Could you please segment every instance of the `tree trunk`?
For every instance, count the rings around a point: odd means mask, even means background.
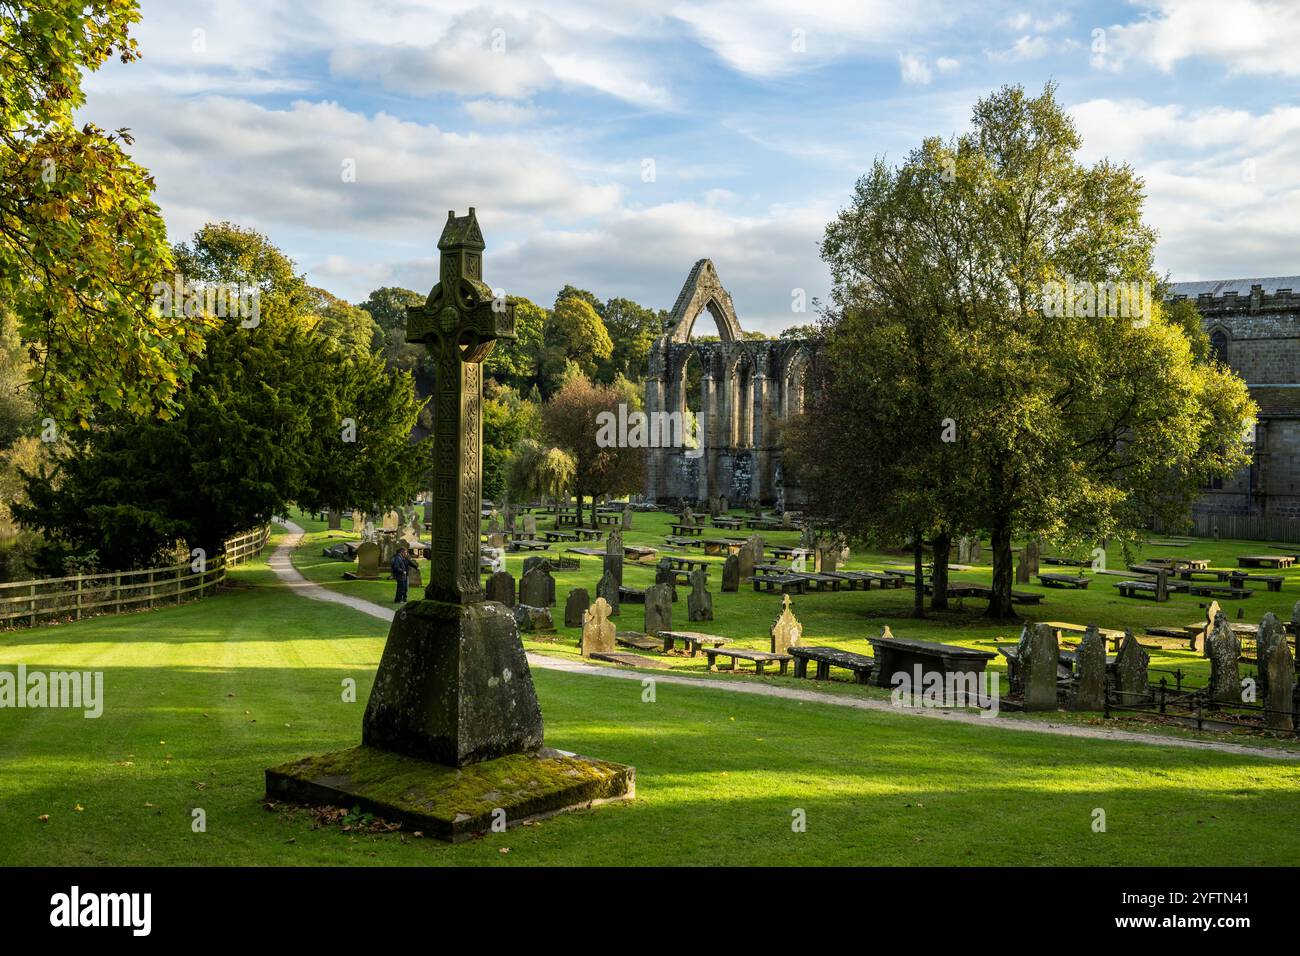
[[[993,553],[993,570],[992,593],[986,614],[988,618],[998,620],[1017,620],[1011,601],[1013,574],[1013,563],[1010,520],[1008,515],[999,515],[995,520],[995,524],[991,531],[991,549]]]
[[[919,618],[925,618],[923,570],[924,560],[924,542],[919,530],[914,533],[913,541],[915,581],[914,594],[914,617]]]
[[[936,610],[948,610],[948,568],[951,545],[951,534],[947,531],[943,531],[935,535],[932,542],[933,560],[931,609]]]
[[[582,525],[582,510],[584,495],[580,492],[575,492],[576,508],[575,512],[576,518],[575,528]]]

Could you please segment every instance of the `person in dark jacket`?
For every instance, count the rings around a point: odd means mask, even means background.
[[[393,576],[397,583],[395,603],[406,603],[410,569],[412,562],[405,547],[399,548],[392,561],[391,568]]]

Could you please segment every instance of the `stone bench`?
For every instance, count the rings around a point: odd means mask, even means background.
[[[755,666],[755,673],[759,676],[763,675],[766,664],[775,662],[779,664],[779,674],[785,675],[792,657],[788,654],[783,654],[734,648],[703,648],[704,652],[708,660],[708,669],[712,671],[717,669],[716,660],[719,656],[730,657],[732,666],[728,670],[737,670],[737,660],[747,660],[753,662]]]
[[[729,643],[731,639],[726,637],[698,632],[686,631],[666,631],[658,631],[658,636],[662,643],[662,652],[667,653],[673,650],[676,641],[681,641],[689,656],[696,657],[697,651],[706,646],[717,648]]]
[[[541,533],[547,542],[578,541],[578,535],[574,531],[552,530],[548,530]]]
[[[850,670],[853,674],[856,684],[867,684],[875,664],[874,660],[868,656],[824,646],[792,646],[787,651],[794,659],[794,677],[799,678],[806,678],[809,661],[816,664],[815,680],[830,680],[830,667],[835,666]]]
[[[1237,558],[1238,566],[1245,568],[1252,568],[1267,567],[1281,570],[1291,567],[1295,562],[1295,558],[1289,555],[1244,555]]]
[[[678,523],[672,523],[670,527],[674,536],[682,537],[687,536],[698,536],[702,535],[704,528],[699,525],[689,525]]]
[[[807,583],[801,576],[790,574],[756,574],[752,580],[754,592],[764,591],[804,595],[807,590]]]
[[[729,529],[739,529],[742,523],[740,518],[730,517],[714,517],[710,520],[714,527]]]

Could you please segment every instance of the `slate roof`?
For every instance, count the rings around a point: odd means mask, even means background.
[[[1259,406],[1261,417],[1300,417],[1300,385],[1251,385],[1249,391],[1251,396]]]
[[[1252,278],[1182,282],[1172,283],[1170,287],[1170,296],[1181,295],[1193,300],[1202,294],[1209,293],[1216,298],[1228,293],[1235,292],[1243,299],[1248,298],[1254,285],[1261,285],[1264,295],[1272,295],[1282,288],[1300,293],[1300,276],[1284,276],[1278,277]]]

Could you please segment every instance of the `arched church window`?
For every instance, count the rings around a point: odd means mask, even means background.
[[[1214,357],[1220,362],[1226,364],[1228,363],[1228,337],[1225,331],[1221,329],[1217,329],[1211,334],[1210,339],[1211,351]]]

